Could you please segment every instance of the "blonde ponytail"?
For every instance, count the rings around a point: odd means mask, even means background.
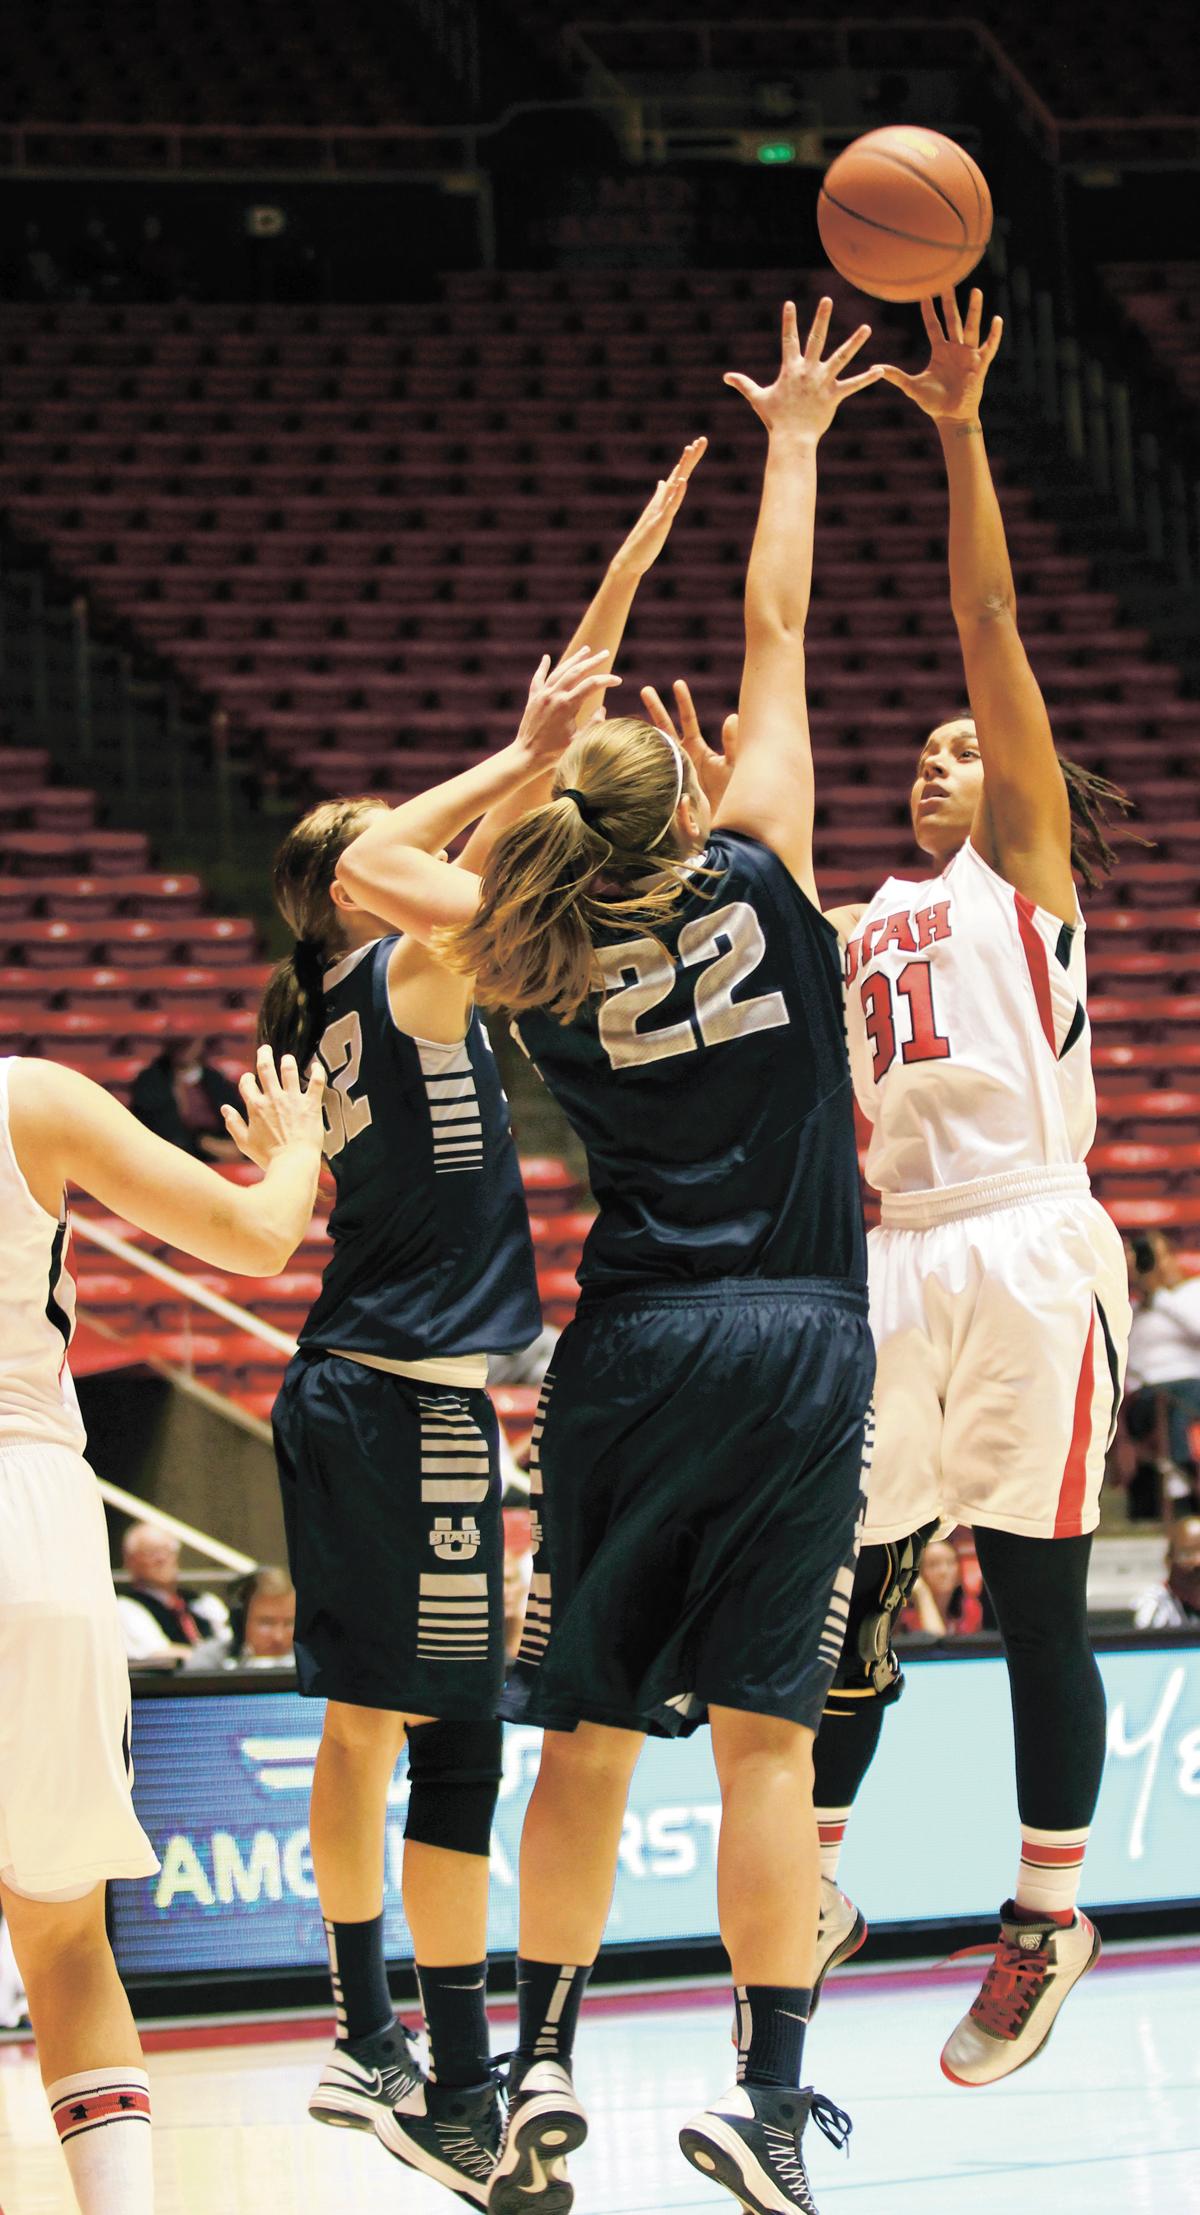
[[[696,782],[677,745],[652,725],[633,717],[608,721],[575,741],[561,760],[551,800],[526,814],[498,838],[483,872],[480,904],[470,924],[443,935],[437,950],[450,967],[474,976],[477,1001],[517,1013],[537,1006],[567,1023],[602,982],[595,950],[597,935],[616,926],[652,932],[667,922],[696,873],[685,866],[686,845],[674,820],[681,797],[699,798]]]

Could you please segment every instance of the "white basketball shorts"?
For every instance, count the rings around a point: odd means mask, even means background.
[[[0,1879],[33,1899],[80,1894],[107,1878],[152,1875],[159,1863],[135,1814],[131,1798],[130,1687],[110,1568],[104,1512],[93,1473],[84,1459],[69,1448],[30,1440],[0,1446]]]
[[[1082,1535],[1097,1526],[1103,1472],[1120,1402],[1130,1321],[1126,1266],[1119,1232],[1093,1196],[1082,1165],[995,1176],[977,1183],[884,1198],[882,1224],[870,1234],[870,1310],[878,1357],[875,1450],[868,1478],[864,1543],[901,1539],[935,1518],[1044,1538]]]

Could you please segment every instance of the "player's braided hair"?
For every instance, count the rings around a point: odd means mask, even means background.
[[[1059,755],[1069,800],[1071,825],[1071,863],[1088,890],[1095,888],[1110,876],[1119,859],[1109,833],[1146,849],[1153,843],[1142,837],[1124,820],[1133,810],[1136,804],[1127,792],[1069,757]]]
[[[272,881],[277,907],[296,941],[291,953],[277,965],[268,982],[259,1011],[258,1042],[270,1044],[277,1056],[292,1053],[302,1071],[308,1067],[324,1027],[323,973],[341,949],[342,939],[331,891],[340,857],[384,803],[368,798],[328,801],[310,810],[286,836],[275,858]]]
[[[615,718],[572,743],[555,772],[552,799],[524,815],[498,838],[483,869],[479,907],[470,924],[440,935],[437,950],[450,967],[474,977],[478,1003],[517,1012],[540,1007],[566,1023],[603,983],[595,942],[614,926],[652,932],[667,920],[696,874],[686,868],[686,843],[673,822],[681,791],[694,797],[698,789],[686,765],[680,782],[680,755],[654,726],[637,718]]]

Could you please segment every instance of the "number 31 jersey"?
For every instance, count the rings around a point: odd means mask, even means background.
[[[750,837],[720,830],[711,837],[695,885],[653,935],[626,928],[596,947],[606,989],[566,1026],[540,1010],[521,1014],[513,1029],[584,1144],[599,1214],[585,1249],[579,1277],[586,1289],[606,1290],[734,1277],[864,1280],[865,1254],[836,936],[772,850]]]
[[[1083,916],[1071,927],[1020,894],[985,862],[969,840],[939,876],[919,882],[889,878],[870,902],[845,950],[847,1032],[856,1098],[873,1131],[866,1164],[867,1180],[882,1193],[925,1191],[1043,1165],[1082,1162],[1095,1136],[1096,1112],[1087,1015]]]

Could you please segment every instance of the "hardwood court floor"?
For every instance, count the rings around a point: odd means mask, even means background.
[[[1040,2062],[1000,2088],[975,2096],[947,2085],[936,2066],[940,2044],[973,1990],[962,1974],[850,1973],[831,1985],[810,2039],[811,2076],[855,2117],[852,2159],[839,2158],[814,2132],[811,2171],[819,2207],[873,2215],[1106,2215],[1200,2215],[1200,1949],[1110,1952],[1069,2004]],[[160,2215],[447,2215],[464,2204],[401,2169],[374,2140],[309,2124],[303,2106],[325,2048],[312,2036],[261,2040],[156,2051],[151,2055]],[[734,2201],[704,2183],[681,2159],[674,2141],[679,2123],[732,2076],[727,2010],[714,1994],[585,2010],[577,2076],[594,2120],[591,2141],[573,2164],[578,2215],[718,2215]],[[28,2048],[0,2046],[0,2205],[7,2215],[76,2215]]]

